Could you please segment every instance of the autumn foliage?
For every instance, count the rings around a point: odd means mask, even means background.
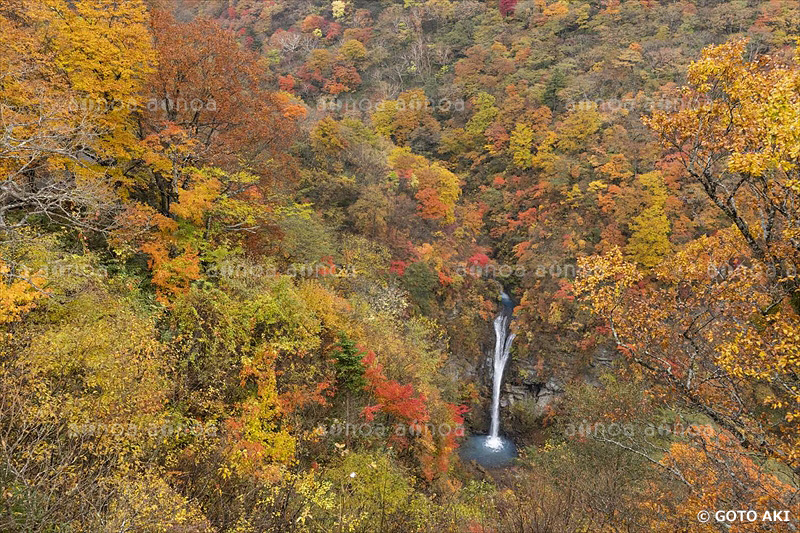
[[[0,7],[0,531],[385,532],[783,531],[796,526],[800,462],[800,234],[800,50],[796,42],[800,8],[791,0],[753,2],[613,0],[408,0],[391,2],[254,0],[7,0]],[[500,433],[517,446],[517,458],[498,469],[474,464],[462,451],[488,433],[495,318],[501,290],[513,300],[513,347],[500,392]],[[701,512],[721,509],[787,510],[794,523],[700,521]]]

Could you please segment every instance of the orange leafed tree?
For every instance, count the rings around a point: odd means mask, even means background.
[[[145,134],[157,134],[172,123],[185,130],[197,145],[187,163],[206,163],[232,171],[245,168],[261,176],[265,184],[276,185],[292,174],[293,162],[286,152],[297,131],[295,122],[306,115],[305,108],[286,93],[267,90],[265,71],[255,54],[240,47],[232,33],[219,27],[216,22],[200,18],[188,23],[178,23],[167,11],[155,11],[151,17],[159,67],[149,81],[143,114]],[[175,197],[174,174],[160,176],[165,195]]]

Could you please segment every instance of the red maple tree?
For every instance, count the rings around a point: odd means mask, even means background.
[[[499,0],[499,10],[503,16],[509,16],[514,14],[516,5],[519,0]]]

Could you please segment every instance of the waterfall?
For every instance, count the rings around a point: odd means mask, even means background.
[[[513,317],[514,304],[509,296],[505,292],[501,292],[500,297],[502,305],[500,312],[493,321],[496,338],[493,362],[493,382],[491,420],[490,435],[475,435],[468,438],[464,445],[459,448],[459,455],[463,461],[474,461],[487,468],[498,468],[505,467],[517,457],[517,449],[512,441],[500,436],[500,395],[503,373],[509,358],[511,346],[515,335],[510,333],[509,325]]]
[[[496,338],[493,362],[493,389],[490,433],[485,445],[492,448],[499,448],[503,446],[503,441],[499,437],[499,418],[501,385],[504,369],[509,358],[511,346],[515,336],[508,327],[514,305],[506,293],[502,291],[501,296],[503,307],[500,313],[494,320],[494,327]]]

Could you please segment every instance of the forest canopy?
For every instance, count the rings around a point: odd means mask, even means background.
[[[796,531],[800,504],[800,4],[790,0],[4,0],[0,10],[0,532],[445,532],[462,533]],[[511,458],[500,467],[468,456],[466,449],[498,427]]]

